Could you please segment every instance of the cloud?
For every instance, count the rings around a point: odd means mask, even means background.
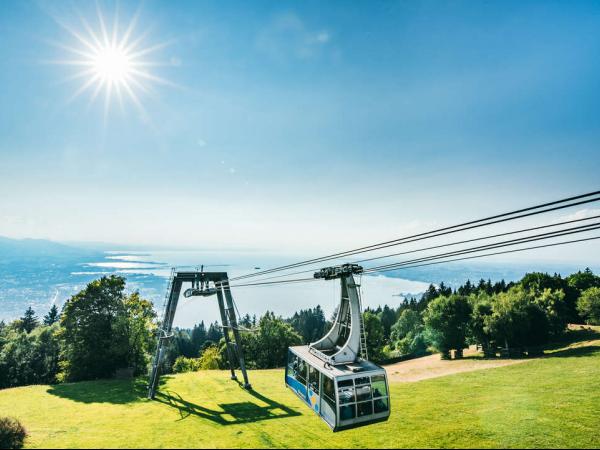
[[[290,57],[297,59],[310,59],[318,56],[331,41],[331,34],[328,30],[315,28],[306,25],[298,15],[294,13],[286,13],[274,17],[258,35],[256,41],[256,47],[261,52],[276,60],[282,61]]]
[[[317,34],[316,37],[317,42],[324,43],[328,43],[330,39],[330,34],[326,31],[322,31]]]
[[[582,209],[575,212],[571,214],[558,217],[554,222],[560,222],[565,221],[576,220],[588,218],[595,216],[600,216],[600,209],[595,209],[592,208],[588,209]]]

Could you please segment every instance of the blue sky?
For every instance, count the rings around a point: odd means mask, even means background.
[[[75,46],[78,42],[60,23],[85,33],[78,13],[97,31],[97,13],[94,3],[22,1],[1,1],[0,7],[0,236],[222,248],[234,247],[324,251],[393,238],[411,230],[452,223],[597,189],[600,170],[600,4],[596,2],[366,2],[268,2],[148,1],[119,3],[119,19],[123,27],[141,6],[134,35],[146,34],[142,45],[168,44],[148,57],[164,63],[149,70],[169,83],[153,83],[153,92],[140,95],[145,115],[126,99],[122,111],[114,98],[105,117],[103,100],[90,101],[89,91],[69,102],[82,80],[68,80],[75,68],[51,62],[73,57],[60,45]],[[99,2],[107,23],[112,23],[116,2]],[[598,246],[587,246],[586,251],[597,254]]]

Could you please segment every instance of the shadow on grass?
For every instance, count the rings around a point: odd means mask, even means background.
[[[570,329],[558,340],[545,346],[545,353],[542,357],[549,358],[572,357],[578,357],[593,356],[600,352],[600,346],[596,344],[592,345],[588,344],[584,346],[573,346],[569,348],[564,348],[565,346],[592,341],[600,339],[600,333],[596,330],[590,327],[582,325],[572,325]]]
[[[52,395],[84,403],[100,403],[125,404],[140,401],[146,398],[147,390],[147,381],[143,378],[119,380],[114,379],[106,380],[96,380],[88,382],[82,382],[61,384],[50,386],[47,392]],[[164,375],[160,381],[160,385],[164,384],[169,377]]]
[[[219,410],[209,408],[193,403],[182,398],[178,393],[168,390],[164,392],[157,392],[154,400],[177,409],[180,415],[180,421],[192,415],[198,417],[212,421],[221,425],[228,425],[248,423],[266,420],[277,419],[291,417],[300,415],[300,413],[253,390],[243,390],[244,394],[249,396],[265,404],[260,405],[248,399],[247,401],[223,404],[218,404]]]
[[[595,344],[591,345],[590,341],[600,340],[600,333],[594,329],[586,326],[581,325],[570,329],[558,340],[543,346],[544,353],[530,357],[524,356],[517,358],[513,357],[512,359],[532,359],[541,357],[545,358],[578,357],[593,356],[600,352],[600,345]],[[489,358],[479,354],[466,356],[462,359],[468,361],[500,360],[503,358]],[[587,342],[587,345],[573,346],[580,343],[582,344]],[[572,346],[568,348],[564,347]]]
[[[543,358],[553,358],[576,357],[582,357],[597,356],[600,352],[600,345],[591,345],[589,346],[575,347],[569,348],[562,350],[553,351],[545,354]]]
[[[590,327],[582,325],[572,326],[568,331],[564,333],[562,337],[556,341],[545,347],[549,350],[558,349],[565,346],[567,344],[571,344],[584,341],[595,340],[600,339],[600,333],[594,329]]]

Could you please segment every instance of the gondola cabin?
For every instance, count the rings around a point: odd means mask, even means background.
[[[370,361],[362,361],[350,364],[330,366],[322,360],[311,353],[308,346],[289,347],[285,377],[286,385],[333,429],[334,431],[372,422],[385,420],[389,417],[390,411],[389,393],[385,370]]]
[[[331,427],[334,431],[384,420],[390,416],[390,400],[386,374],[384,369],[368,360],[362,317],[360,300],[353,274],[362,273],[362,267],[350,264],[323,269],[315,274],[315,278],[334,279],[339,278],[341,282],[341,301],[336,319],[328,333],[318,341],[306,346],[289,347],[285,376],[285,384]]]

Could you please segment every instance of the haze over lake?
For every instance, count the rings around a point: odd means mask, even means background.
[[[127,277],[127,290],[139,290],[143,296],[153,301],[159,310],[162,305],[171,268],[199,268],[204,263],[204,271],[227,271],[230,277],[256,271],[255,267],[268,268],[288,260],[277,255],[259,254],[252,252],[158,251],[135,251],[109,250],[96,251],[83,255],[65,255],[60,259],[54,254],[49,260],[43,257],[15,257],[9,263],[0,264],[0,320],[18,318],[30,304],[41,316],[54,304],[61,306],[65,300],[83,288],[90,281],[105,275],[116,274]],[[332,312],[339,297],[339,285],[334,282],[315,282],[289,285],[268,286],[263,288],[249,287],[234,288],[234,298],[241,313],[260,316],[269,310],[286,317],[301,309],[321,305],[329,316]],[[429,285],[425,282],[379,276],[365,277],[363,279],[364,307],[399,303],[402,299],[399,295],[408,293],[417,295]],[[202,320],[209,322],[218,320],[218,309],[213,298],[194,298],[186,299],[182,297],[175,322],[176,326],[189,327]]]
[[[125,276],[128,281],[128,288],[138,290],[145,296],[154,301],[156,306],[160,308],[166,291],[168,278],[172,267],[199,268],[205,262],[204,271],[225,271],[232,277],[253,271],[256,266],[246,262],[252,257],[247,254],[224,254],[217,255],[206,252],[190,251],[166,251],[136,252],[108,251],[104,257],[91,262],[81,263],[78,270],[71,271],[69,275],[74,279],[72,284],[62,284],[55,287],[57,293],[46,301],[46,306],[54,302],[61,304],[74,290],[83,287],[87,280],[114,273]],[[321,305],[327,315],[332,314],[339,299],[339,282],[320,282],[259,287],[238,287],[232,291],[240,313],[261,316],[267,309],[287,318],[300,309]],[[379,276],[362,276],[363,307],[376,307],[381,304],[398,304],[402,299],[401,294],[418,295],[429,286],[426,282]],[[202,320],[208,323],[219,319],[219,314],[214,298],[193,297],[186,300],[182,295],[175,322],[176,326],[189,327]],[[227,258],[234,262],[228,263]]]
[[[120,248],[92,250],[70,247],[63,249],[28,254],[21,249],[4,259],[0,267],[0,320],[9,320],[20,316],[30,304],[41,317],[54,304],[61,306],[65,300],[79,291],[90,281],[105,275],[116,274],[127,277],[127,290],[139,290],[143,296],[153,301],[159,311],[163,303],[171,267],[199,268],[204,263],[204,271],[226,271],[231,277],[277,266],[302,259],[298,257],[258,251],[207,251],[163,250],[133,251]],[[363,307],[375,307],[386,304],[396,306],[407,296],[418,296],[432,283],[444,282],[450,285],[462,283],[468,278],[475,280],[484,278],[513,280],[531,270],[560,271],[565,274],[585,267],[575,265],[521,264],[503,265],[478,264],[469,266],[449,264],[442,267],[438,266],[425,267],[377,276],[363,276],[361,280]],[[339,300],[339,283],[330,281],[254,287],[235,287],[233,294],[240,313],[259,316],[268,310],[288,318],[296,311],[320,305],[329,318]],[[182,295],[175,322],[176,327],[189,327],[202,320],[209,323],[218,319],[218,308],[213,298],[194,297],[186,300]],[[310,273],[301,276],[311,277]]]

